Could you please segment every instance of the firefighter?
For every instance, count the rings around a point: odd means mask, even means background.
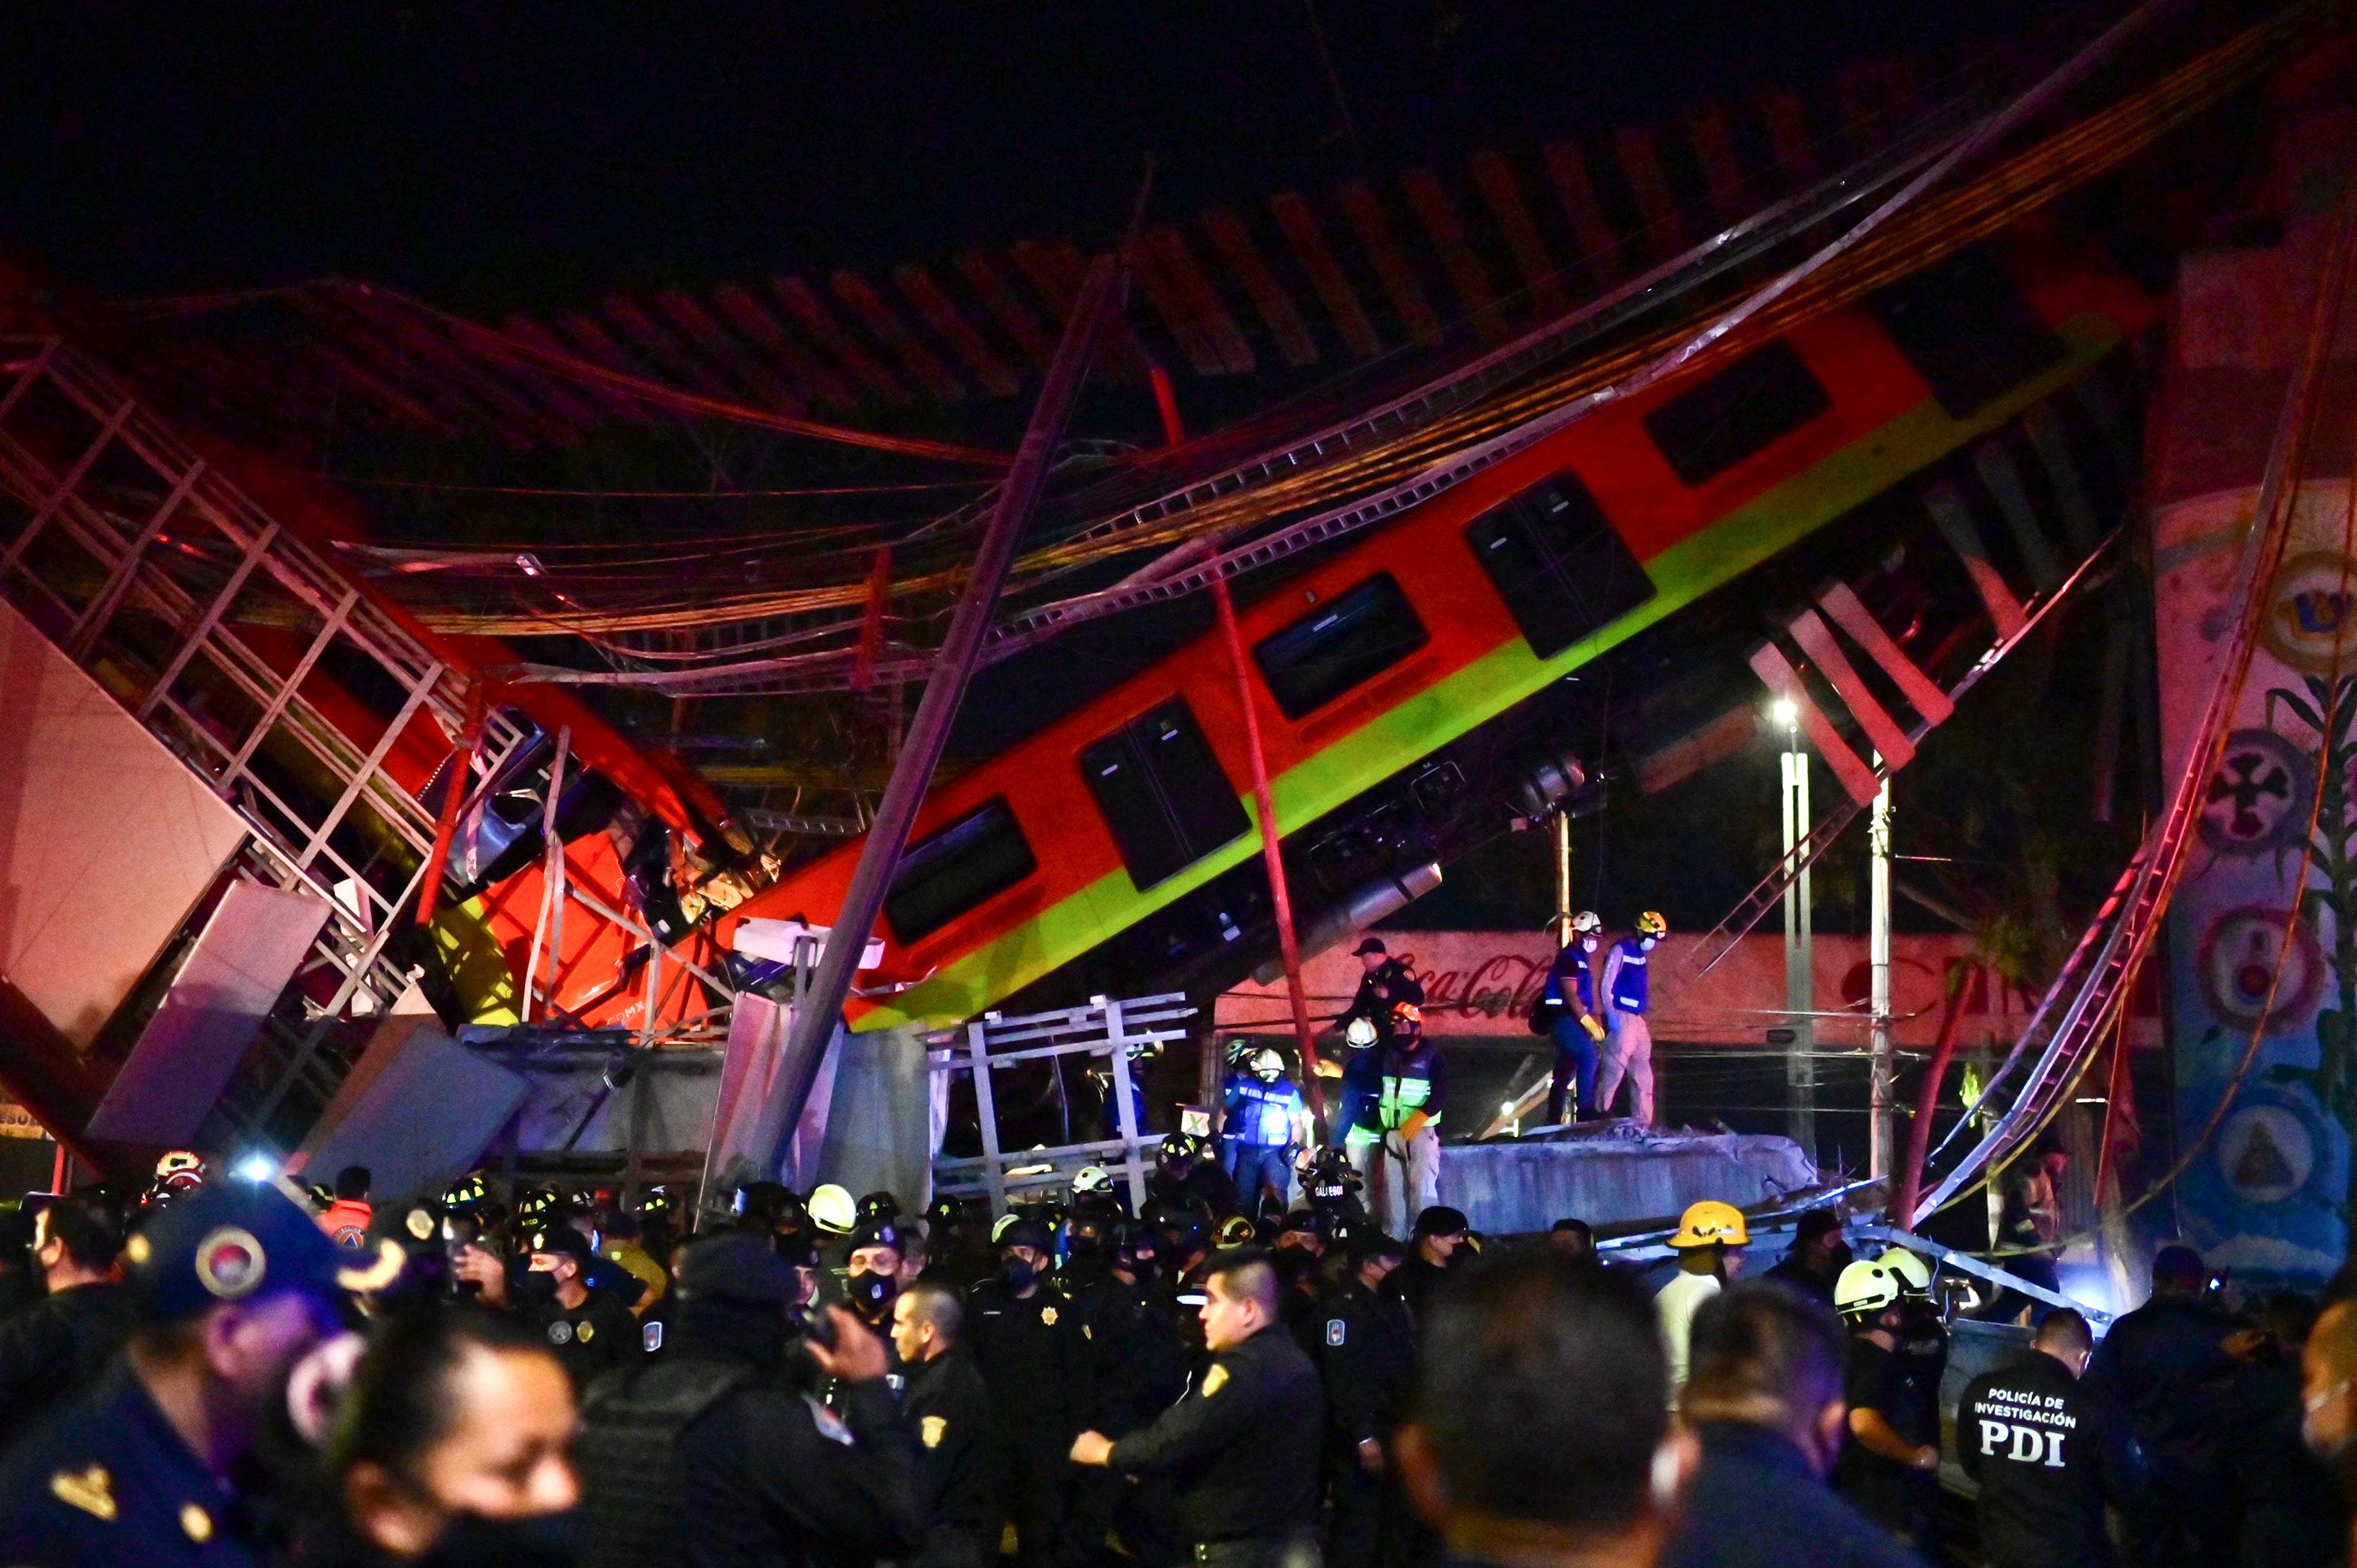
[[[1310,1123],[1299,1089],[1286,1076],[1284,1059],[1275,1048],[1264,1047],[1251,1053],[1246,1070],[1231,1073],[1223,1088],[1224,1116],[1222,1129],[1226,1169],[1234,1184],[1238,1202],[1247,1215],[1257,1215],[1272,1193],[1275,1208],[1282,1212],[1287,1200],[1292,1150],[1308,1143]]]
[[[1965,1472],[1979,1483],[1978,1511],[1983,1556],[1989,1568],[2101,1568],[2116,1561],[2104,1524],[2107,1499],[2126,1511],[2142,1488],[2133,1447],[2107,1404],[2081,1382],[2093,1352],[2093,1337],[2085,1319],[2074,1310],[2058,1309],[2042,1319],[2027,1357],[1973,1378],[1960,1396],[1956,1420],[1959,1456]]]
[[[1573,915],[1566,942],[1552,963],[1539,1005],[1553,1010],[1550,1029],[1556,1049],[1548,1112],[1549,1124],[1561,1125],[1573,1119],[1596,1115],[1597,1046],[1606,1038],[1606,1026],[1598,1011],[1593,957],[1600,943],[1601,921],[1592,910]],[[1576,1087],[1576,1103],[1569,1098]]]
[[[1649,957],[1667,930],[1663,916],[1648,910],[1638,917],[1633,934],[1616,942],[1606,958],[1601,977],[1607,1027],[1605,1057],[1592,1114],[1608,1116],[1624,1076],[1631,1087],[1635,1122],[1641,1127],[1653,1124],[1655,1106],[1649,1015]]]
[[[1835,1477],[1835,1489],[1864,1513],[1928,1556],[1935,1556],[1932,1518],[1937,1501],[1940,1434],[1936,1380],[1925,1385],[1919,1367],[1900,1354],[1904,1322],[1903,1277],[1897,1268],[1878,1260],[1850,1263],[1836,1284],[1835,1307],[1851,1329],[1845,1377],[1850,1441],[1846,1444]]]
[[[1391,1038],[1380,1047],[1382,1071],[1375,1114],[1381,1140],[1381,1194],[1386,1232],[1403,1234],[1414,1216],[1439,1202],[1439,1126],[1447,1098],[1448,1067],[1440,1046],[1424,1035],[1421,1009],[1413,1003],[1394,1004]]]
[[[1684,1209],[1678,1230],[1666,1243],[1678,1253],[1680,1270],[1654,1296],[1656,1321],[1669,1365],[1674,1393],[1685,1382],[1692,1321],[1702,1303],[1717,1294],[1739,1272],[1741,1251],[1749,1243],[1748,1223],[1739,1208],[1717,1200],[1700,1200]]]

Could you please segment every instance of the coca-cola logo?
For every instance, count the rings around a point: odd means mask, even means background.
[[[1544,984],[1552,961],[1510,952],[1493,953],[1476,961],[1470,968],[1426,969],[1420,966],[1413,951],[1398,955],[1425,988],[1426,1017],[1444,1012],[1464,1018],[1496,1018],[1526,1015]]]

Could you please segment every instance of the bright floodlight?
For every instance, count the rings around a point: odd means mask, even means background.
[[[1512,1115],[1515,1109],[1515,1101],[1511,1099],[1502,1102],[1501,1106],[1501,1115]]]
[[[276,1173],[276,1165],[268,1156],[260,1153],[247,1155],[237,1162],[233,1168],[234,1174],[249,1182],[259,1183],[271,1179]]]
[[[1771,716],[1776,723],[1790,729],[1796,722],[1797,711],[1793,703],[1788,698],[1777,698],[1770,706]]]

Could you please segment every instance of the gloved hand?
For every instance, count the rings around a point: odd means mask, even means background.
[[[1606,1037],[1607,1031],[1602,1022],[1593,1014],[1583,1014],[1580,1019],[1582,1026],[1595,1042],[1602,1042]]]
[[[1412,1144],[1427,1124],[1430,1119],[1426,1112],[1417,1111],[1411,1113],[1399,1130],[1404,1144]]]

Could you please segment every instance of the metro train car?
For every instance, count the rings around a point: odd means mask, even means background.
[[[2158,318],[2157,302],[2114,266],[2028,222],[1847,306],[1611,405],[1298,569],[1238,608],[1279,823],[1288,831],[1309,823],[2067,385]],[[884,906],[885,958],[846,1009],[855,1030],[972,1017],[1259,853],[1238,689],[1221,636],[1203,633],[931,793]],[[726,918],[758,916],[833,919],[862,847],[856,839],[796,869]]]

